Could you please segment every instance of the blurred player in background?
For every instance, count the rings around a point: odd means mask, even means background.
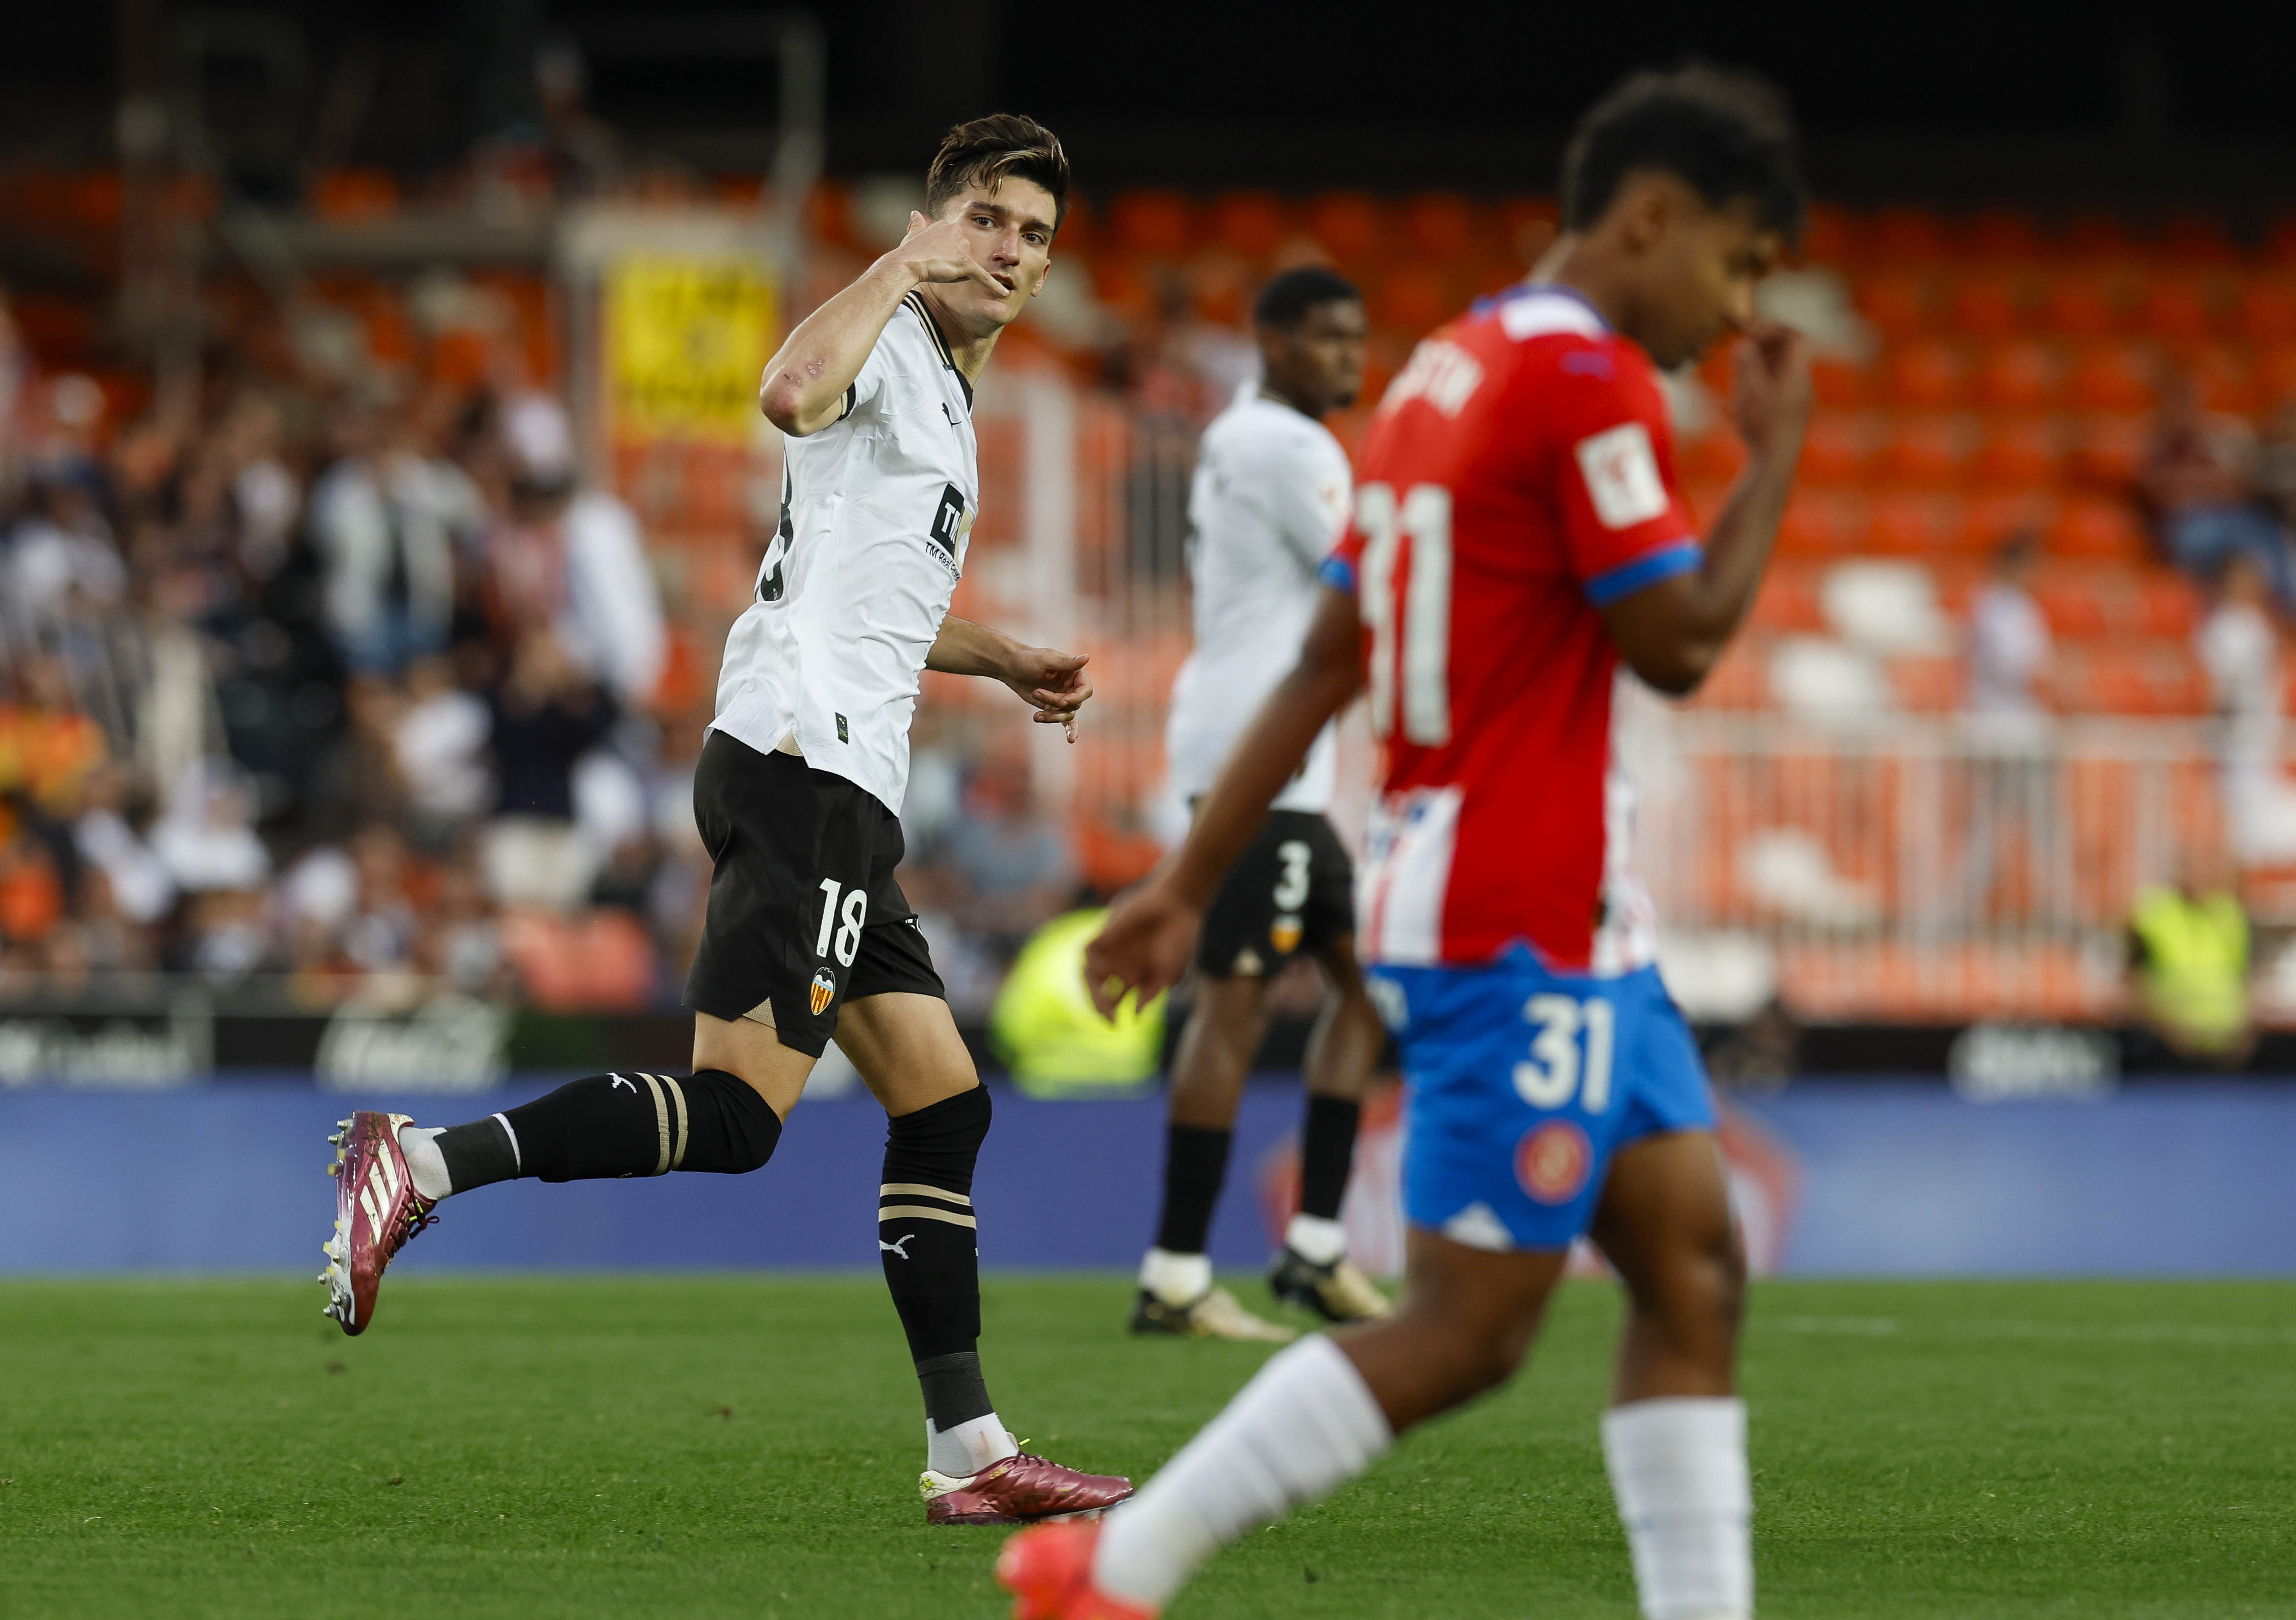
[[[763,1166],[832,1034],[890,1117],[881,1194],[879,1249],[927,1407],[927,1522],[1003,1523],[1104,1507],[1130,1487],[1021,1453],[989,1402],[977,1350],[980,1323],[972,1175],[991,1111],[912,912],[897,883],[911,717],[923,668],[1003,680],[1046,721],[1068,726],[1091,693],[1082,657],[1032,647],[947,614],[979,504],[972,388],[1002,332],[1042,288],[1067,193],[1069,165],[1056,137],[1032,120],[1000,114],[957,127],[943,141],[906,240],[799,325],[765,371],[760,405],[787,438],[781,525],[764,553],[751,604],[728,634],[714,722],[695,774],[695,814],[715,864],[705,927],[685,998],[696,1013],[692,1075],[607,1074],[574,1082],[526,1105],[443,1131],[415,1128],[406,1117],[361,1111],[345,1125],[327,1307],[348,1333],[367,1327],[383,1267],[446,1197],[520,1176],[551,1182],[699,1171],[740,1174]]]
[[[1308,1048],[1300,1201],[1269,1280],[1275,1295],[1339,1322],[1387,1315],[1388,1302],[1349,1260],[1340,1219],[1366,1086],[1385,1038],[1353,953],[1352,863],[1325,814],[1333,795],[1335,739],[1326,725],[1211,902],[1196,959],[1196,1000],[1173,1064],[1162,1205],[1156,1241],[1142,1263],[1134,1331],[1286,1342],[1294,1332],[1250,1313],[1214,1281],[1205,1244],[1227,1166],[1240,1093],[1267,1028],[1269,981],[1300,952],[1320,962],[1333,988]],[[1316,610],[1318,573],[1346,523],[1353,477],[1344,451],[1320,419],[1353,401],[1362,386],[1368,323],[1360,291],[1332,270],[1309,266],[1278,275],[1260,293],[1254,318],[1263,371],[1204,431],[1189,501],[1195,647],[1175,682],[1166,744],[1175,785],[1193,806],[1208,789],[1252,715],[1289,670]]]
[[[1751,1613],[1751,1491],[1734,1361],[1744,1276],[1707,1087],[1693,1038],[1656,973],[1651,904],[1627,864],[1633,800],[1611,762],[1612,690],[1620,662],[1665,692],[1687,693],[1710,672],[1753,600],[1790,489],[1811,399],[1800,338],[1756,319],[1755,288],[1798,229],[1804,204],[1796,139],[1781,100],[1762,82],[1695,68],[1631,78],[1582,119],[1564,158],[1562,233],[1530,281],[1423,341],[1382,401],[1362,452],[1355,511],[1300,661],[1252,724],[1201,806],[1186,844],[1116,909],[1087,959],[1096,995],[1157,992],[1182,971],[1211,896],[1327,720],[1365,684],[1387,757],[1359,903],[1365,958],[1411,1084],[1403,1187],[1409,1233],[1407,1298],[1398,1316],[1336,1340],[1318,1335],[1277,1354],[1218,1419],[1105,1524],[1041,1526],[1011,1542],[998,1565],[1021,1616],[1125,1620],[1154,1615],[1217,1548],[1360,1472],[1406,1429],[1504,1382],[1527,1351],[1575,1238],[1589,1233],[1625,1280],[1629,1305],[1603,1444],[1650,1620],[1742,1620]],[[1702,546],[1673,489],[1670,433],[1655,374],[1740,331],[1734,413],[1751,461]]]

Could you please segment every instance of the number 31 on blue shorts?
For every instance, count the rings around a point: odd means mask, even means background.
[[[1398,1041],[1408,1085],[1403,1167],[1404,1209],[1408,1221],[1472,1247],[1494,1250],[1564,1248],[1587,1229],[1611,1158],[1620,1149],[1651,1134],[1717,1126],[1710,1090],[1694,1040],[1652,966],[1611,978],[1551,972],[1519,945],[1492,962],[1471,967],[1373,966],[1374,994]]]

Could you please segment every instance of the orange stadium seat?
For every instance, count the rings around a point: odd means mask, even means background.
[[[1474,204],[1464,196],[1445,192],[1427,192],[1415,195],[1406,206],[1405,223],[1407,240],[1414,253],[1431,258],[1454,261],[1470,257],[1478,245],[1482,225]]]
[[[2108,337],[2120,327],[2122,309],[2120,288],[2115,279],[2090,269],[2071,268],[2060,271],[2048,280],[2042,299],[2041,312],[2044,327],[2060,336],[2078,340],[2095,340]]]
[[[1834,356],[1819,357],[1813,365],[1815,392],[1819,404],[1833,410],[1851,410],[1869,402],[1873,389],[1873,374],[1870,369]]]
[[[1856,257],[1859,224],[1848,211],[1830,204],[1814,204],[1808,212],[1800,250],[1803,262],[1814,265],[1833,265]]]
[[[2023,276],[2013,272],[1976,272],[1962,274],[1955,282],[1948,303],[1950,327],[1964,337],[1997,342],[2009,339],[2023,330],[2029,317],[2031,298]]]
[[[1201,319],[1212,324],[1232,328],[1244,325],[1249,319],[1249,305],[1257,279],[1250,266],[1233,254],[1216,249],[1196,255],[1182,274],[1193,310]]]
[[[1864,544],[1871,533],[1870,506],[1865,496],[1854,492],[1813,489],[1800,491],[1792,498],[1781,527],[1779,544],[1783,551],[1808,555],[1844,554]]]
[[[2051,570],[2033,584],[2032,594],[2055,635],[2070,639],[2103,638],[2115,628],[2107,594],[2091,570],[2074,571]]]
[[[1974,437],[1973,424],[1959,415],[1921,413],[1900,415],[1893,421],[1874,459],[1874,470],[1886,479],[1898,484],[1926,487],[1946,487],[1956,483],[1967,461]]]
[[[2246,280],[2235,295],[2231,319],[2231,330],[2241,339],[2254,345],[2276,345],[2296,341],[2296,288],[2285,274],[2256,274]]]
[[[2190,273],[2159,273],[2150,277],[2136,304],[2136,323],[2139,328],[2161,341],[2176,347],[2204,341],[2216,328],[2218,301],[2214,285],[2207,276]]]
[[[1934,301],[1929,279],[1915,272],[1896,269],[1860,278],[1854,298],[1859,311],[1890,340],[1912,338],[1926,330],[1933,318]]]
[[[2229,345],[2208,344],[2187,356],[2183,367],[2193,382],[2202,407],[2212,411],[2247,415],[2270,402],[2259,399],[2257,372],[2243,349]]]
[[[1271,191],[1240,191],[1223,193],[1212,205],[1212,236],[1218,245],[1249,261],[1260,264],[1271,257],[1283,243],[1290,229],[1289,215],[1282,199]]]
[[[2198,627],[2202,611],[2198,590],[2187,577],[2162,569],[2151,569],[2139,578],[2137,601],[2140,628],[2151,636],[2180,641],[2189,640]]]
[[[1185,256],[1194,244],[1195,210],[1188,197],[1175,189],[1155,188],[1128,191],[1119,195],[1110,209],[1110,233],[1116,245],[1124,252],[1151,258],[1176,258]]]
[[[1864,474],[1870,453],[1871,430],[1858,416],[1844,412],[1819,410],[1810,422],[1798,470],[1798,481],[1815,487],[1837,487],[1857,484]]]
[[[1374,281],[1370,288],[1370,313],[1374,324],[1398,332],[1415,341],[1464,307],[1464,301],[1455,294],[1443,267],[1412,261],[1397,266]]]
[[[1765,579],[1751,611],[1751,623],[1754,628],[1782,633],[1821,633],[1826,628],[1816,580],[1808,569],[1784,566],[1772,570]]]
[[[1876,552],[1893,555],[1922,556],[1957,545],[1967,511],[1960,501],[1944,495],[1896,491],[1875,496],[1871,508],[1870,548]]]
[[[2107,342],[2090,345],[2076,354],[2067,385],[2068,402],[2079,409],[2104,412],[2130,412],[2146,409],[2155,402],[2159,362],[2151,351],[2140,344]]]
[[[1968,375],[1964,356],[1956,346],[1939,340],[1926,339],[1893,346],[1883,364],[1884,393],[1890,403],[1905,408],[1936,410],[1950,408],[1961,403]]]
[[[2142,415],[2100,413],[2085,418],[2077,429],[2073,466],[2080,478],[2092,484],[2122,489],[2134,480],[2149,443],[2149,422]]]
[[[1898,707],[1915,713],[1950,713],[1961,705],[1964,680],[1959,661],[1948,656],[1914,656],[1898,658],[1890,661],[1888,672],[1890,685]]]
[[[1319,246],[1339,264],[1353,268],[1386,258],[1395,238],[1388,205],[1368,192],[1332,192],[1317,196],[1308,208],[1308,230]]]
[[[2143,560],[2147,548],[2145,536],[2133,509],[2127,502],[2085,495],[2070,501],[2046,536],[2050,552],[2062,557],[2105,560],[2135,561]]]
[[[2065,434],[2060,422],[2053,417],[2024,416],[1998,420],[1988,424],[1971,467],[1980,483],[2004,488],[2034,488],[2054,484],[2065,466]]]
[[[2276,408],[2296,397],[2296,344],[2282,344],[2257,353],[2252,384],[2256,397],[2265,408]]]
[[[1972,552],[1988,554],[2013,536],[2027,533],[2045,536],[2057,520],[2063,503],[2053,488],[2044,487],[2008,492],[1990,491],[1969,501],[1959,548]]]
[[[1677,469],[1681,480],[1691,484],[1726,486],[1736,478],[1745,464],[1747,454],[1734,432],[1718,428],[1680,443],[1677,450]]]
[[[2056,401],[2062,388],[2064,369],[2058,352],[2048,344],[2020,340],[1997,343],[1984,351],[1976,366],[1975,393],[1979,403],[1995,408],[2029,411],[2046,408]]]

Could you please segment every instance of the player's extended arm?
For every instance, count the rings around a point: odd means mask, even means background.
[[[1354,597],[1326,585],[1297,664],[1275,689],[1233,749],[1214,783],[1198,806],[1188,836],[1140,885],[1119,898],[1085,954],[1087,987],[1103,1016],[1111,1016],[1128,990],[1136,990],[1143,1003],[1177,981],[1185,969],[1205,908],[1218,884],[1259,830],[1269,806],[1297,771],[1323,727],[1351,700],[1361,680],[1361,626]]]
[[[1698,569],[1664,578],[1601,609],[1618,652],[1642,679],[1662,691],[1682,696],[1695,690],[1715,666],[1753,601],[1787,503],[1810,408],[1811,387],[1807,341],[1790,328],[1769,323],[1751,332],[1738,351],[1733,404],[1740,432],[1750,451],[1750,462],[1706,537],[1702,564]]]
[[[1089,656],[1026,645],[988,626],[951,615],[946,616],[926,660],[926,667],[940,673],[991,677],[1004,682],[1037,711],[1032,718],[1038,724],[1062,724],[1073,743],[1077,714],[1095,691],[1083,671]]]
[[[902,298],[921,283],[977,281],[1001,299],[1009,291],[967,252],[964,224],[957,220],[928,221],[913,212],[909,232],[900,244],[882,256],[856,282],[824,303],[793,330],[765,369],[758,398],[763,413],[786,435],[803,438],[835,422],[842,414],[844,399]]]

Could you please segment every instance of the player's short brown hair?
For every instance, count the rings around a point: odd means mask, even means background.
[[[926,183],[926,214],[937,217],[946,203],[972,184],[990,187],[1007,176],[1027,180],[1043,187],[1055,201],[1055,229],[1064,216],[1070,176],[1070,163],[1057,136],[1034,119],[1024,115],[996,113],[956,125],[946,134],[929,168]]]

